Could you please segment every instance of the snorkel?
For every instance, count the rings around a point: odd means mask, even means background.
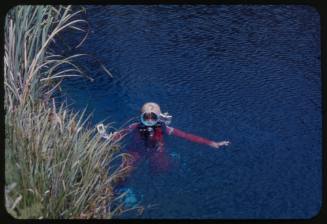
[[[163,113],[160,114],[159,119],[162,123],[165,123],[165,125],[170,125],[172,120],[172,116],[168,114],[170,113],[166,112],[165,113],[161,114]]]

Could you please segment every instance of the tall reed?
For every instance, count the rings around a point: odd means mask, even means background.
[[[113,189],[118,180],[124,177],[128,173],[122,166],[122,161],[128,159],[128,155],[119,152],[120,146],[118,140],[111,139],[104,141],[99,137],[84,112],[74,112],[62,103],[57,107],[52,96],[58,88],[64,78],[74,76],[85,76],[79,68],[73,63],[73,59],[82,55],[73,55],[69,57],[65,57],[51,53],[50,47],[56,40],[56,36],[63,31],[73,29],[84,32],[80,25],[87,21],[77,18],[84,10],[72,10],[72,6],[17,6],[9,11],[6,18],[5,27],[4,82],[5,92],[5,159],[6,207],[8,212],[16,218],[110,218],[118,216],[127,211],[123,203],[124,193],[120,195],[113,195]],[[137,206],[131,209],[143,209]]]

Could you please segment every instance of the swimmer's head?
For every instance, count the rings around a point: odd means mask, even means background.
[[[160,113],[161,115],[161,110],[159,105],[157,103],[151,102],[147,102],[149,103],[146,103],[142,106],[141,111],[141,113],[149,113],[153,112],[159,115]]]
[[[141,122],[146,126],[153,126],[157,124],[159,120],[161,112],[160,107],[158,104],[152,102],[148,102],[143,105],[141,109]]]

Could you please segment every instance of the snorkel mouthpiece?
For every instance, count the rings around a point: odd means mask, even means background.
[[[147,131],[149,134],[151,138],[154,134],[154,129],[151,127],[147,127]]]

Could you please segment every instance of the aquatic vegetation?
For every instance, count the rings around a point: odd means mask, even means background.
[[[75,112],[64,103],[56,103],[53,97],[64,78],[75,76],[86,77],[78,67],[73,63],[73,59],[82,55],[74,55],[66,57],[52,53],[50,45],[56,43],[56,34],[71,29],[78,30],[86,34],[80,25],[88,22],[77,17],[84,9],[73,10],[71,6],[17,6],[8,12],[5,24],[4,81],[5,95],[5,179],[6,189],[5,194],[7,211],[16,218],[111,218],[119,215],[126,211],[123,203],[124,193],[118,196],[113,194],[113,189],[117,181],[127,175],[127,170],[123,169],[121,161],[127,159],[129,155],[115,151],[121,146],[117,140],[111,139],[104,141],[96,134],[96,130],[89,121],[90,115],[85,115],[85,111],[81,112]],[[118,160],[118,165],[112,165]],[[81,42],[85,40],[85,35]]]

